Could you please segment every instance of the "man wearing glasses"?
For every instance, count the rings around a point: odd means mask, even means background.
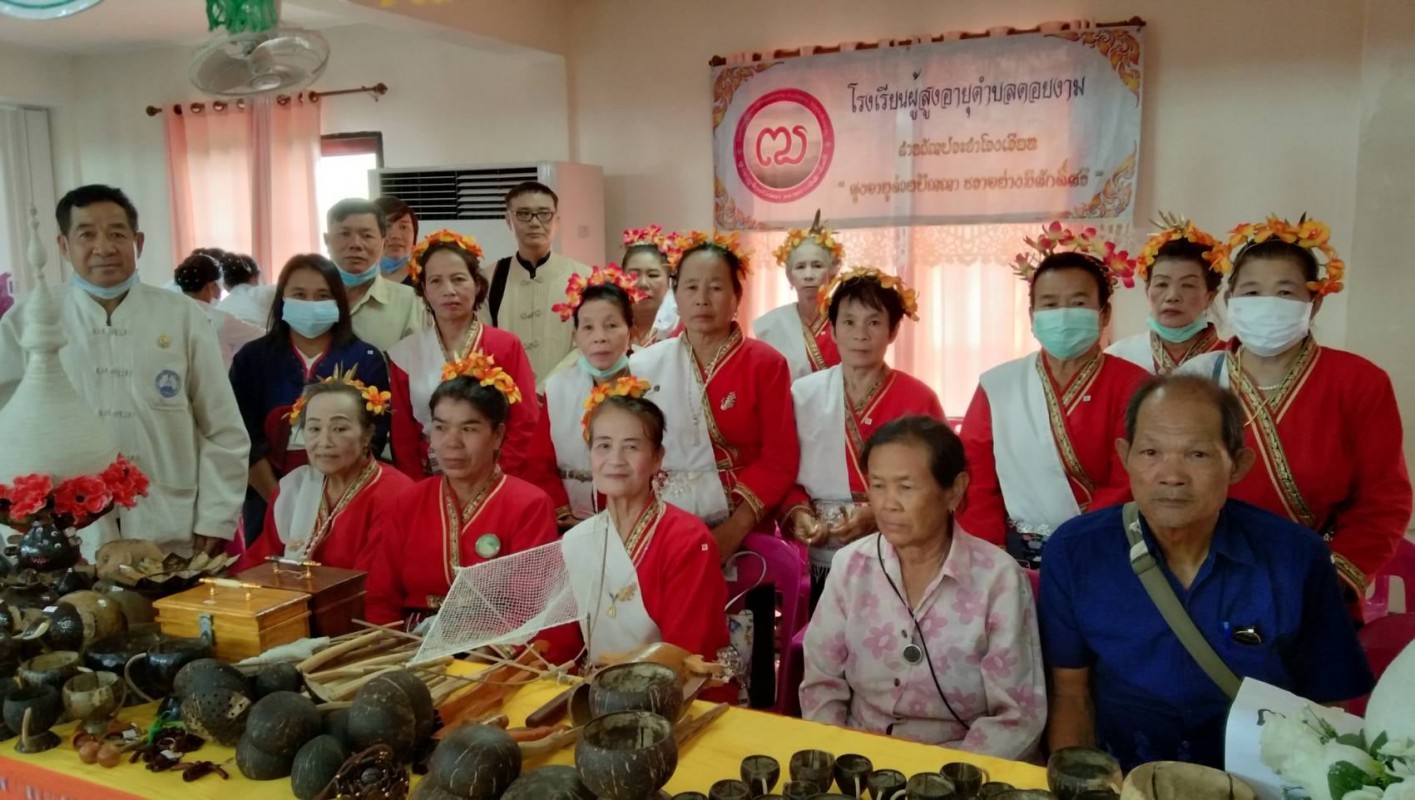
[[[588,274],[588,269],[579,263],[550,251],[558,220],[558,198],[550,188],[538,182],[525,182],[514,187],[507,193],[507,221],[516,237],[518,248],[516,253],[497,262],[491,274],[489,300],[481,309],[483,321],[514,334],[522,341],[536,378],[538,392],[555,368],[573,349],[572,326],[561,321],[550,308],[563,299],[566,284],[573,273]]]

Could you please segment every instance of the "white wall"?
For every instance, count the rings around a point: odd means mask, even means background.
[[[565,72],[562,57],[528,52],[492,55],[432,37],[383,30],[367,25],[352,25],[323,31],[331,46],[331,62],[315,88],[329,90],[385,82],[391,91],[377,102],[363,96],[336,97],[323,101],[323,132],[382,131],[386,166],[416,166],[566,158],[569,152]],[[179,256],[173,249],[162,118],[146,116],[144,107],[203,99],[186,77],[192,48],[175,47],[148,51],[66,59],[32,51],[18,59],[31,76],[67,62],[72,78],[32,93],[40,104],[53,106],[56,171],[61,192],[81,183],[100,182],[122,187],[138,206],[148,243],[140,265],[145,281],[165,284]],[[8,49],[0,64],[0,97],[9,90]],[[43,84],[15,81],[19,88]]]
[[[1135,215],[1141,226],[1161,208],[1183,213],[1215,232],[1257,215],[1313,213],[1333,225],[1336,246],[1345,252],[1352,244],[1363,28],[1359,3],[1328,0],[1184,0],[1064,0],[919,2],[915,0],[776,0],[768,4],[751,0],[661,0],[655,3],[600,3],[575,5],[576,41],[571,53],[571,93],[577,136],[574,159],[604,165],[607,185],[607,224],[612,232],[653,222],[669,227],[710,226],[712,209],[709,57],[716,54],[927,34],[1084,17],[1107,22],[1139,15],[1148,21],[1140,192]],[[1345,300],[1338,296],[1320,315],[1323,340],[1338,345],[1345,339]],[[1144,300],[1131,291],[1116,314],[1119,334],[1140,329]]]

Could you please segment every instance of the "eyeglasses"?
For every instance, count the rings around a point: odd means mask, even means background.
[[[514,212],[515,219],[523,223],[530,222],[533,218],[544,224],[548,224],[554,217],[556,212],[553,210],[546,210],[534,211],[527,209],[519,209]]]

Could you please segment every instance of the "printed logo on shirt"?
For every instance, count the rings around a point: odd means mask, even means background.
[[[175,397],[180,393],[182,382],[181,378],[175,371],[168,369],[164,369],[156,375],[155,384],[156,388],[160,396],[166,399],[171,399]]]

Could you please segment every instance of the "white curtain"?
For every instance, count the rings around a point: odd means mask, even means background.
[[[34,284],[25,258],[32,233],[30,224],[32,208],[39,223],[38,239],[46,254],[46,279],[52,283],[63,278],[55,241],[56,228],[53,216],[55,203],[53,169],[50,148],[48,114],[46,110],[0,105],[0,272],[13,276],[13,291],[21,294]]]

